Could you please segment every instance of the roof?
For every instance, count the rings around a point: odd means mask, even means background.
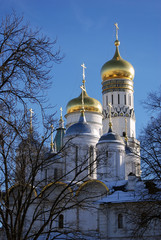
[[[85,117],[84,112],[81,112],[81,114],[78,122],[72,125],[68,128],[66,132],[66,136],[81,135],[91,135],[93,136],[98,135],[96,130],[89,125],[86,121]]]
[[[161,189],[157,188],[158,190],[155,194],[151,194],[145,183],[148,181],[144,181],[137,179],[135,187],[135,190],[127,190],[128,184],[128,180],[117,181],[111,182],[103,182],[106,184],[110,191],[110,194],[100,200],[99,200],[96,202],[102,204],[115,203],[136,202],[147,201],[155,201],[161,197]]]
[[[108,133],[105,134],[100,137],[102,138],[100,138],[98,143],[105,142],[111,142],[124,144],[123,140],[122,140],[121,136],[116,133],[112,132],[112,131],[111,127],[108,132]]]

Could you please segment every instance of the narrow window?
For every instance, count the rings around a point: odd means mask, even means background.
[[[129,95],[129,104],[131,107],[131,95]]]
[[[145,226],[146,225],[148,220],[147,219],[147,213],[145,212],[144,211],[141,215],[141,222],[142,226]]]
[[[78,172],[78,146],[76,146],[75,159],[75,174],[79,173]]]
[[[123,132],[123,137],[126,137],[126,132]]]
[[[126,106],[126,95],[124,95],[124,103]]]
[[[47,177],[48,173],[47,175],[47,169],[45,169],[45,184],[49,183],[48,182],[47,180],[48,176]]]
[[[120,104],[120,94],[118,94],[118,104]]]
[[[106,96],[106,105],[108,105],[108,96]]]
[[[64,217],[61,213],[61,215],[59,215],[59,228],[62,229],[63,229],[64,225]]]
[[[54,180],[57,180],[58,178],[58,169],[56,167],[54,170]]]
[[[106,156],[108,160],[108,151],[106,151]]]
[[[94,150],[93,146],[90,146],[89,153],[89,175],[92,176],[93,174],[93,166],[94,162],[93,164],[94,158]]]
[[[111,97],[112,105],[113,103],[113,95],[112,93]]]
[[[118,227],[119,229],[123,228],[123,215],[122,214],[118,214]]]

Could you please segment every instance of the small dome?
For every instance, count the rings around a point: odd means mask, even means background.
[[[109,61],[104,64],[101,70],[101,76],[103,81],[105,81],[111,79],[126,79],[133,80],[134,76],[134,69],[132,65],[127,61],[123,59],[120,55],[118,45],[119,47],[120,43],[117,39],[115,42],[116,49],[114,57]]]
[[[79,122],[76,123],[71,126],[67,129],[66,134],[67,136],[72,135],[83,135],[81,134],[85,135],[83,134],[88,135],[95,135],[93,136],[97,135],[97,133],[95,129],[91,128],[91,127],[86,121],[84,114],[84,112],[81,112],[81,116],[80,117]]]
[[[105,134],[100,137],[102,138],[100,138],[98,143],[105,142],[114,142],[124,144],[124,143],[121,137],[116,133],[112,132],[112,131],[111,127],[108,132],[108,133]]]
[[[85,111],[95,112],[103,114],[102,113],[102,107],[101,103],[97,100],[88,96],[87,92],[85,90],[84,95],[84,107]],[[66,108],[67,110],[67,114],[70,113],[76,112],[80,112],[80,111],[82,108],[82,94],[81,92],[80,96],[69,101]]]
[[[81,123],[79,122],[77,123],[76,123],[69,127],[66,132],[66,135],[72,135],[83,134],[81,133],[86,134],[91,134],[91,129],[89,125],[90,124],[85,123]]]

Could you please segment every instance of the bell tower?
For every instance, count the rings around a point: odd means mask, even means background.
[[[134,69],[132,65],[127,61],[123,59],[120,55],[119,50],[120,41],[118,39],[118,23],[115,24],[116,30],[116,37],[115,44],[116,48],[114,56],[111,60],[106,62],[102,67],[101,71],[102,83],[103,109],[103,113],[104,117],[103,122],[103,133],[107,132],[108,127],[109,123],[109,103],[111,107],[111,116],[113,124],[113,130],[118,134],[125,137],[126,133],[128,138],[136,138],[135,127],[135,121],[134,104],[133,87]],[[125,119],[127,119],[127,128],[125,131]],[[127,134],[126,132],[127,129]]]

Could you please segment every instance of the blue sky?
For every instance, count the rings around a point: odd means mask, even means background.
[[[58,111],[57,116],[59,118],[59,110],[62,105],[64,115],[66,111],[66,105],[69,100],[80,95],[80,86],[82,83],[82,71],[81,64],[84,62],[86,66],[86,86],[88,94],[102,102],[101,83],[100,69],[104,63],[113,57],[115,50],[114,42],[115,40],[115,30],[114,23],[118,21],[119,29],[120,51],[121,56],[135,67],[134,89],[136,122],[137,136],[150,116],[143,108],[141,101],[145,99],[149,91],[153,90],[157,90],[161,82],[161,61],[160,57],[161,51],[161,1],[159,0],[103,0],[10,0],[0,0],[0,18],[15,9],[18,14],[24,14],[25,19],[34,27],[40,27],[43,33],[47,34],[53,41],[57,36],[57,47],[60,47],[61,52],[66,55],[61,64],[53,66],[52,77],[53,84],[52,87],[48,92],[49,103],[53,104],[56,108],[52,111]]]

